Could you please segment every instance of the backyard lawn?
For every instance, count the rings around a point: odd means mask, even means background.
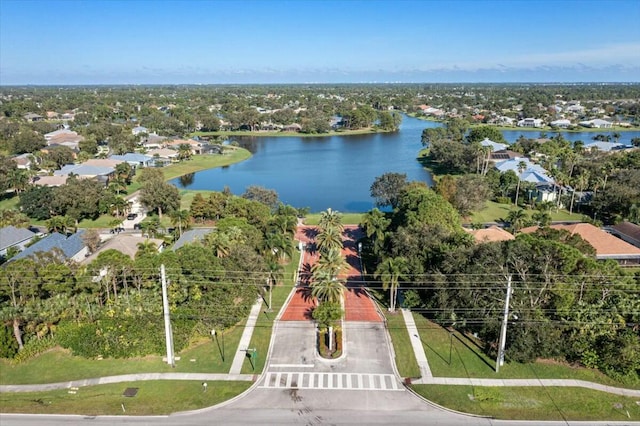
[[[487,201],[484,209],[473,213],[470,218],[464,220],[473,223],[502,222],[506,219],[510,211],[514,209],[514,205],[501,204],[491,201]],[[582,221],[583,215],[575,213],[571,214],[566,210],[561,210],[557,211],[553,210],[550,213],[553,221]],[[530,218],[533,211],[524,209]]]

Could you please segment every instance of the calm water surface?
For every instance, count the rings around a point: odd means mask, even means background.
[[[181,188],[221,191],[227,185],[234,194],[242,194],[249,185],[258,185],[275,190],[282,202],[298,207],[310,207],[312,212],[320,211],[329,208],[343,212],[363,212],[373,208],[373,200],[370,196],[370,187],[376,177],[388,172],[406,173],[409,181],[416,180],[431,184],[431,176],[415,159],[421,147],[421,133],[424,128],[440,126],[438,123],[428,122],[405,116],[400,131],[392,134],[379,134],[323,137],[318,138],[274,137],[236,138],[237,142],[254,154],[249,160],[226,167],[207,170],[196,173],[190,183],[178,178],[170,182]]]
[[[289,137],[244,137],[234,139],[254,154],[249,160],[226,167],[202,171],[190,176],[175,179],[170,182],[181,188],[222,191],[227,185],[234,194],[242,194],[250,184],[276,190],[282,202],[298,207],[310,207],[313,213],[330,208],[344,212],[361,212],[370,210],[373,206],[373,200],[370,196],[370,187],[375,178],[387,172],[406,173],[409,180],[421,181],[431,185],[432,180],[428,171],[424,170],[415,159],[421,147],[421,132],[428,127],[436,127],[442,124],[404,116],[400,131],[395,133],[311,138]],[[572,133],[566,132],[562,135],[569,141],[581,140],[587,145],[597,133],[592,132]],[[507,141],[513,144],[521,134],[529,138],[539,137],[539,132],[526,132],[515,130],[503,132]],[[640,131],[621,132],[620,143],[630,144],[631,138],[640,137]],[[546,132],[548,137],[555,136],[555,132]],[[600,132],[608,135],[612,132]]]

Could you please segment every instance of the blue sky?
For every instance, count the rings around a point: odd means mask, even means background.
[[[640,81],[640,0],[562,1],[413,1],[409,0],[281,1],[273,0],[251,1],[58,1],[0,0],[0,85],[25,84],[297,83],[378,82],[530,82]]]

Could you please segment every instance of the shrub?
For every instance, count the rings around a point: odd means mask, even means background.
[[[57,344],[57,340],[52,337],[48,337],[41,339],[32,339],[26,343],[21,351],[19,351],[12,361],[13,363],[17,364],[21,363],[38,355],[53,347]]]
[[[512,200],[508,197],[497,197],[496,200],[497,203],[502,204],[507,204],[507,205],[512,203]]]
[[[13,358],[18,352],[19,347],[17,342],[13,334],[11,329],[6,325],[0,324],[0,358]]]

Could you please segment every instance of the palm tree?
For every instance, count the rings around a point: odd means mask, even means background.
[[[386,218],[385,214],[376,208],[363,215],[362,222],[360,225],[364,230],[367,237],[372,241],[374,253],[377,255],[383,248],[386,235],[386,231],[391,221]]]
[[[517,234],[518,230],[522,228],[527,217],[526,212],[522,209],[515,209],[510,211],[507,217],[507,220],[510,224],[511,230],[513,231],[514,235]]]
[[[318,271],[314,276],[311,286],[311,296],[318,299],[321,302],[340,303],[346,288],[343,280],[337,279],[327,272],[323,271]]]
[[[297,223],[297,219],[295,215],[283,214],[276,214],[272,219],[270,224],[272,228],[277,230],[284,235],[294,235],[296,230]]]
[[[111,206],[112,212],[115,212],[115,216],[119,217],[121,214],[124,215],[128,212],[131,207],[131,202],[128,201],[121,197],[115,197]]]
[[[383,290],[389,290],[390,294],[390,305],[389,309],[391,312],[395,312],[399,279],[403,277],[408,271],[408,263],[405,257],[396,257],[394,258],[386,258],[383,262],[379,264],[375,272],[374,276],[382,280]]]
[[[289,236],[276,232],[268,233],[264,240],[264,252],[267,258],[273,257],[282,261],[286,260],[287,257],[291,257],[293,253],[293,245]]]
[[[341,253],[340,249],[332,248],[331,249],[321,254],[321,255],[317,263],[313,266],[312,271],[314,275],[318,272],[327,273],[334,278],[338,277],[342,271],[346,269],[348,265]]]
[[[191,218],[189,210],[173,210],[170,214],[171,221],[172,225],[177,226],[179,231],[179,236],[182,236],[183,228],[186,229],[188,226]]]
[[[140,257],[146,255],[152,255],[158,253],[158,248],[156,244],[152,241],[148,240],[147,241],[141,242],[137,244],[138,250],[136,253],[136,257]]]
[[[180,144],[178,148],[178,157],[181,161],[182,160],[190,159],[192,154],[191,149],[191,147],[187,144]]]
[[[327,228],[322,228],[316,237],[316,243],[318,248],[321,252],[325,252],[330,250],[333,248],[342,249],[343,245],[342,235],[341,230],[336,227],[325,227]]]
[[[73,227],[74,223],[73,219],[67,216],[55,216],[46,221],[48,232],[57,232],[66,233],[67,229]]]
[[[319,221],[319,225],[320,229],[337,228],[341,233],[343,230],[342,219],[342,215],[337,211],[333,210],[330,208],[325,211],[321,213],[321,216]]]
[[[516,192],[515,201],[515,205],[517,208],[518,204],[518,200],[521,181],[521,176],[523,172],[527,169],[527,163],[523,161],[519,161],[517,169],[518,169],[518,179]]]
[[[226,257],[229,253],[232,244],[230,239],[227,234],[216,231],[206,235],[205,240],[205,245],[211,247],[213,251],[218,258]]]

